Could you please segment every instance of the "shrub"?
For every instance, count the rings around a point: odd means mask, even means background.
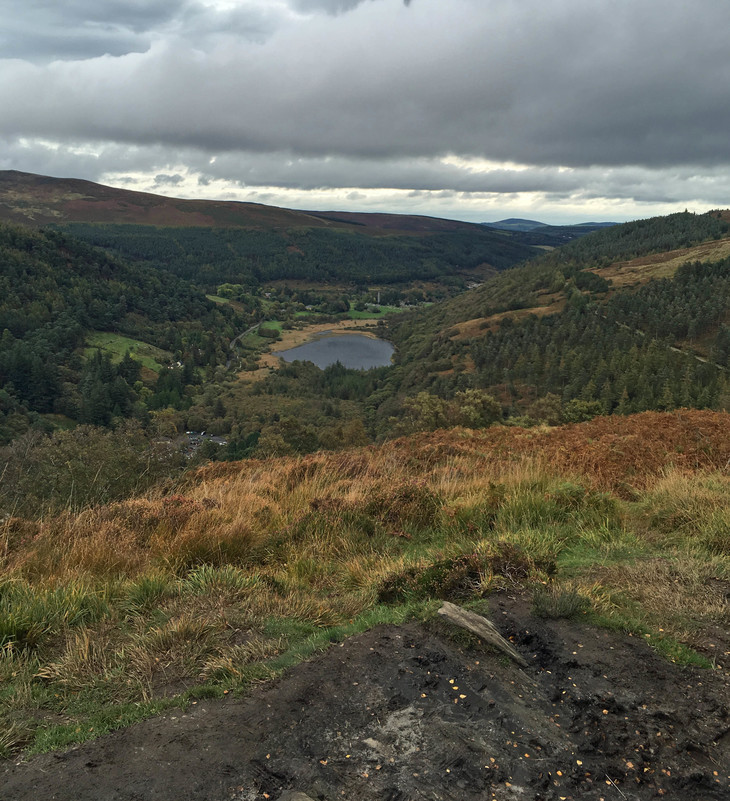
[[[472,553],[440,561],[425,567],[411,567],[386,577],[381,583],[378,594],[378,601],[386,603],[392,603],[415,599],[434,597],[451,601],[464,601],[482,594],[483,578],[490,573],[490,561],[478,554]]]
[[[392,488],[384,488],[374,491],[364,508],[365,513],[385,524],[400,525],[411,524],[421,528],[426,528],[434,524],[443,505],[443,499],[426,486],[426,482],[410,482],[400,484]]]

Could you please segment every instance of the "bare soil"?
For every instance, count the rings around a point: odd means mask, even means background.
[[[341,644],[243,699],[200,701],[183,714],[178,710],[69,750],[0,765],[0,800],[48,799],[63,801],[250,801],[288,799],[297,790],[313,799],[378,801],[512,799],[606,801],[665,798],[687,801],[726,801],[730,796],[730,685],[726,672],[683,668],[663,660],[643,640],[569,622],[535,620],[522,596],[503,593],[491,597],[492,619],[530,663],[525,671],[478,643],[455,634],[446,621],[381,627]]]

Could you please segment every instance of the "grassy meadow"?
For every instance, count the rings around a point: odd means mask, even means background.
[[[87,348],[85,352],[87,356],[98,349],[109,355],[114,364],[121,362],[127,352],[131,353],[137,362],[141,363],[145,367],[155,372],[159,372],[164,364],[169,363],[172,357],[171,353],[158,348],[145,342],[114,333],[104,332],[96,332],[87,338]]]
[[[42,520],[6,519],[0,529],[0,756],[44,750],[87,739],[174,705],[185,706],[200,698],[242,693],[342,638],[380,623],[432,617],[443,598],[487,611],[491,593],[507,588],[529,594],[537,616],[574,618],[643,636],[670,660],[709,668],[729,667],[728,646],[717,633],[727,630],[727,593],[730,586],[730,414],[684,411],[606,418],[553,429],[490,428],[479,432],[463,429],[417,435],[378,446],[298,457],[213,464],[194,473],[175,489]]]

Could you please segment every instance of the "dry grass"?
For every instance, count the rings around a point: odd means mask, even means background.
[[[726,623],[730,622],[725,586],[718,580],[717,565],[704,559],[688,556],[680,560],[656,558],[643,559],[631,564],[614,565],[596,570],[589,575],[592,580],[625,593],[649,614],[664,621],[667,628],[674,622],[679,621],[682,626],[687,619],[687,612],[691,609],[693,622],[697,623],[702,620]]]
[[[730,237],[719,240],[706,242],[690,248],[686,248],[645,256],[626,262],[617,262],[607,267],[591,270],[611,281],[614,288],[643,285],[651,280],[672,277],[679,267],[688,262],[708,263],[722,261],[730,256]]]
[[[624,624],[660,627],[686,642],[700,642],[701,632],[722,624],[728,576],[730,416],[719,412],[684,412],[601,419],[555,429],[494,428],[477,432],[459,429],[425,434],[346,452],[210,465],[191,476],[180,494],[134,499],[40,522],[6,521],[3,540],[5,557],[0,579],[0,677],[13,688],[0,697],[0,723],[63,714],[76,721],[107,705],[167,697],[203,681],[228,688],[273,675],[275,663],[332,628],[385,618],[384,597],[397,606],[451,593],[481,596],[496,587],[548,581],[550,604],[585,599],[601,614],[623,616]],[[16,744],[29,735],[21,726],[10,739]]]
[[[334,553],[345,560],[369,554],[373,535],[406,535],[410,526],[434,525],[439,508],[472,506],[489,496],[495,484],[518,488],[536,485],[546,478],[580,476],[580,481],[595,489],[612,491],[629,498],[656,483],[655,500],[675,498],[672,515],[685,515],[690,526],[694,507],[702,510],[704,531],[711,504],[691,475],[700,470],[727,471],[730,454],[730,414],[700,411],[682,411],[673,413],[647,413],[626,417],[597,418],[588,423],[551,429],[492,428],[485,431],[454,430],[421,435],[347,452],[323,452],[304,457],[215,464],[202,469],[191,479],[184,495],[132,500],[49,520],[27,532],[21,524],[13,525],[23,536],[5,535],[6,572],[35,580],[66,580],[74,576],[138,576],[155,568],[180,573],[202,564],[245,565],[287,561],[291,548],[302,559],[318,559],[322,553]],[[727,521],[727,509],[713,507],[719,537]],[[671,480],[664,477],[668,469],[674,470]]]
[[[730,475],[716,473],[707,475],[701,474],[694,476],[672,471],[658,481],[646,498],[644,505],[648,535],[661,544],[678,546],[683,545],[689,548],[700,546],[722,555],[730,553]]]
[[[449,338],[454,341],[483,336],[485,330],[498,331],[502,320],[510,317],[515,323],[531,316],[543,317],[559,313],[565,309],[566,300],[562,293],[539,293],[537,305],[526,308],[496,313],[488,317],[477,318],[457,323],[450,328],[455,331]]]

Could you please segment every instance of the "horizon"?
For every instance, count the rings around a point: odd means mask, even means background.
[[[730,156],[725,145],[730,112],[730,84],[707,79],[730,66],[725,34],[730,22],[730,6],[705,0],[691,6],[674,2],[662,6],[659,26],[656,3],[564,0],[560,3],[460,0],[161,0],[149,3],[101,4],[83,0],[70,4],[5,0],[7,25],[0,38],[1,167],[48,175],[71,175],[104,184],[175,196],[255,202],[295,209],[406,213],[475,222],[521,217],[564,225],[586,220],[628,221],[690,209],[697,211],[727,206],[730,195]]]
[[[427,217],[479,224],[500,222],[512,219],[527,220],[553,226],[569,226],[584,223],[610,223],[618,224],[687,210],[697,214],[706,213],[713,208],[696,209],[687,204],[677,203],[671,210],[660,213],[646,213],[639,216],[623,215],[601,218],[575,214],[567,216],[546,206],[537,212],[514,209],[504,210],[500,217],[498,212],[491,208],[489,220],[477,210],[469,214],[462,211],[445,209],[441,212],[432,212],[419,208],[380,206],[373,207],[366,204],[358,203],[358,199],[345,199],[342,205],[337,207],[329,205],[326,201],[306,207],[274,202],[270,199],[239,197],[228,191],[219,194],[209,191],[209,185],[197,194],[170,191],[158,186],[130,185],[131,181],[123,179],[115,182],[108,182],[75,175],[58,175],[42,174],[13,167],[6,170],[60,180],[83,180],[121,190],[142,192],[176,200],[196,200],[252,203],[300,212],[333,212],[386,214]]]

